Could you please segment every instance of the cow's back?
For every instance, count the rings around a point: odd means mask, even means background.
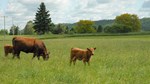
[[[79,48],[72,48],[71,50],[71,54],[72,52],[73,54],[75,53],[78,54],[76,53],[80,54],[85,52],[87,51]]]
[[[12,41],[13,45],[15,51],[23,51],[27,53],[29,52],[33,52],[34,49],[35,39],[23,37],[14,37]]]

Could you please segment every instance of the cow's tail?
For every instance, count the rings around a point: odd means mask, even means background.
[[[70,53],[70,67],[71,65],[73,60],[73,56],[72,51],[73,48],[71,48]]]
[[[12,42],[13,47],[15,45],[15,41],[16,37],[13,37]]]
[[[15,53],[16,41],[16,37],[13,37],[12,41],[13,51],[12,49],[13,57],[14,59]]]
[[[74,48],[71,48],[70,55],[70,59],[72,59],[73,58],[72,53],[72,49]]]

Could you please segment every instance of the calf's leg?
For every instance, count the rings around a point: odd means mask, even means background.
[[[86,61],[84,57],[83,60],[84,65],[86,65]]]
[[[8,56],[8,52],[5,52],[5,56]]]
[[[76,62],[76,57],[74,57],[73,60],[74,66]]]

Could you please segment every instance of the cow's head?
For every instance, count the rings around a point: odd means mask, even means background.
[[[94,55],[94,50],[96,50],[96,48],[87,48],[88,52],[88,53],[90,56]]]
[[[49,58],[49,56],[50,52],[46,53],[45,54],[43,57],[44,60],[48,60]]]

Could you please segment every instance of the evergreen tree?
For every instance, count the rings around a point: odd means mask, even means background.
[[[8,34],[13,35],[18,35],[19,33],[19,27],[14,25],[13,25],[10,30],[10,33]]]
[[[55,34],[61,34],[65,33],[66,29],[66,26],[62,24],[57,24],[59,25],[56,25],[52,33]]]
[[[45,5],[43,1],[40,5],[40,9],[39,7],[38,10],[36,14],[36,16],[34,22],[34,28],[36,33],[41,35],[42,34],[48,33],[51,29],[52,26],[50,25],[52,25],[50,15],[48,10],[47,12]]]
[[[102,28],[103,29],[101,25],[99,25],[97,31],[98,32],[102,32]]]
[[[70,31],[68,26],[66,26],[65,34],[68,34],[69,32]]]
[[[19,27],[17,25],[14,31],[14,35],[19,35]]]

